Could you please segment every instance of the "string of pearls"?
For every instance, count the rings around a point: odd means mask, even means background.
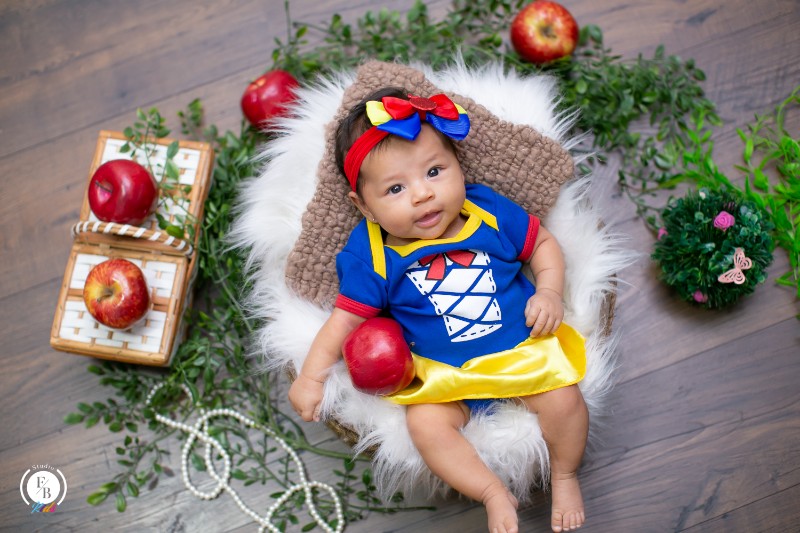
[[[190,434],[182,448],[181,461],[182,478],[185,486],[196,497],[203,500],[215,499],[223,491],[227,491],[241,510],[255,521],[260,524],[259,533],[269,530],[274,533],[280,533],[279,529],[272,524],[273,515],[295,492],[304,491],[309,513],[318,525],[327,533],[341,533],[344,528],[344,518],[341,501],[334,488],[327,484],[307,479],[304,465],[296,452],[270,429],[259,424],[250,418],[232,409],[225,408],[209,410],[201,409],[199,418],[193,426],[188,425],[156,413],[155,417],[160,423]],[[289,487],[269,508],[264,516],[259,515],[245,504],[237,493],[228,483],[231,471],[231,461],[230,456],[218,440],[208,434],[208,421],[216,417],[226,417],[235,419],[245,426],[259,430],[275,440],[295,464],[300,482]],[[205,445],[204,458],[208,473],[217,483],[213,490],[205,492],[199,490],[189,479],[189,455],[197,440]],[[315,505],[312,491],[314,487],[327,491],[334,502],[336,523],[335,529],[323,520]],[[212,448],[222,457],[223,469],[221,474],[216,472],[212,458]],[[156,393],[165,383],[161,383],[153,387],[148,394],[145,405],[149,405]],[[193,397],[187,386],[181,385],[188,397]]]

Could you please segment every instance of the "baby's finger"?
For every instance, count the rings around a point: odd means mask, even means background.
[[[555,317],[552,315],[550,315],[547,321],[545,326],[542,331],[542,335],[547,335],[552,334],[555,330],[554,326],[555,322]]]
[[[306,404],[301,407],[298,411],[298,413],[303,421],[309,422],[313,420],[314,412],[314,405],[310,405]]]
[[[526,320],[526,326],[530,327],[534,324],[538,310],[534,309],[530,299],[526,305],[524,313]]]
[[[550,329],[552,326],[552,315],[548,315],[540,332],[540,336],[544,336],[549,334],[550,333]]]
[[[531,337],[536,337],[540,336],[547,323],[548,318],[548,314],[544,312],[540,311],[533,325],[531,332]]]
[[[555,315],[551,315],[551,321],[549,329],[549,334],[554,334],[558,328],[558,324],[559,318]]]

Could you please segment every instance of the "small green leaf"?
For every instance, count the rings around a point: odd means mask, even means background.
[[[167,233],[171,236],[177,238],[181,238],[181,239],[185,237],[183,228],[173,224],[169,224],[165,229]]]
[[[175,181],[179,180],[180,176],[180,170],[176,163],[171,160],[167,160],[165,168],[166,173],[167,177]]]
[[[754,186],[761,190],[766,191],[769,189],[769,181],[767,177],[764,173],[760,168],[755,168],[753,172],[754,174]]]
[[[116,507],[117,511],[121,513],[125,511],[127,506],[126,502],[126,498],[122,492],[118,492],[116,496]]]
[[[155,213],[159,228],[162,229],[166,229],[170,224],[169,220],[159,213],[157,212]]]
[[[198,454],[194,453],[191,456],[191,461],[195,469],[202,472],[206,470],[206,465],[204,460]]]
[[[84,415],[79,413],[70,413],[64,417],[63,421],[65,424],[72,425],[80,423],[84,420]]]
[[[87,502],[89,505],[96,506],[103,502],[108,497],[109,493],[102,491],[98,491],[91,494],[87,497]]]
[[[603,40],[603,36],[602,31],[599,26],[592,24],[587,25],[587,29],[588,33],[592,40],[599,44],[601,44]]]
[[[166,156],[167,159],[172,159],[177,155],[180,148],[179,143],[178,141],[174,141],[168,146]]]

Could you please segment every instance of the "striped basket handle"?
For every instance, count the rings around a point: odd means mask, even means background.
[[[72,227],[72,234],[74,238],[83,233],[96,233],[131,237],[160,243],[171,247],[183,253],[187,256],[191,256],[194,250],[192,245],[186,240],[174,237],[161,230],[153,230],[137,226],[110,222],[90,221],[84,221],[76,224]]]

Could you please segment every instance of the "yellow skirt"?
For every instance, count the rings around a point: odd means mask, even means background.
[[[584,376],[586,367],[585,338],[573,328],[563,323],[554,334],[528,339],[511,349],[473,358],[459,368],[414,354],[412,354],[416,373],[414,381],[404,390],[384,398],[398,404],[440,403],[468,399],[490,399],[511,398],[536,394],[578,383]]]

